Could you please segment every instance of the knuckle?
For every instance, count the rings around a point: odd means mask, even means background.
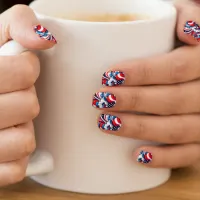
[[[30,52],[28,52],[28,56],[26,52],[26,56],[25,54],[24,59],[25,57],[24,61],[23,66],[24,64],[23,72],[24,70],[24,75],[23,80],[24,78],[23,82],[26,88],[31,87],[36,81],[39,76],[40,70],[40,63],[38,57],[34,54]]]
[[[140,101],[141,97],[141,90],[137,89],[135,89],[135,91],[131,94],[129,106],[129,109],[134,111],[137,107],[138,109],[141,99]]]
[[[137,68],[139,72],[138,75],[139,73],[139,79],[140,81],[138,82],[143,83],[148,82],[148,80],[151,76],[152,72],[151,72],[152,70],[150,66],[149,66],[147,62],[143,61],[142,63],[141,61],[137,64]]]
[[[170,68],[169,73],[169,78],[170,82],[174,83],[174,82],[176,83],[184,81],[184,76],[187,72],[188,67],[186,61],[183,59],[173,59],[173,63],[169,63]]]
[[[29,103],[28,101],[29,106],[27,107],[29,107],[28,110],[30,118],[30,119],[34,119],[35,118],[39,115],[40,111],[40,106],[38,100],[37,95],[31,92],[29,92],[29,101],[28,99]]]
[[[177,132],[171,132],[171,134],[170,132],[167,140],[168,142],[166,143],[171,144],[177,144],[182,143],[181,140],[182,142],[182,137],[184,137]]]
[[[159,114],[164,115],[179,114],[183,110],[182,108],[185,103],[184,104],[184,99],[182,97],[182,86],[178,84],[175,86],[171,87],[171,88],[168,92],[168,98],[166,99],[164,99],[164,103],[163,104],[162,109]]]
[[[134,133],[134,138],[141,139],[146,138],[147,129],[145,123],[144,124],[143,119],[142,121],[141,119],[137,121],[136,130]]]
[[[35,150],[36,146],[35,137],[34,133],[29,130],[25,130],[27,131],[24,131],[24,134],[22,148],[22,155],[20,156],[24,157],[30,155]]]
[[[176,122],[176,129],[172,129],[170,130],[172,131],[168,132],[167,141],[168,144],[180,144],[185,142],[185,137],[183,137],[183,133],[187,131],[185,125],[184,127],[184,123],[182,117],[177,117]],[[174,124],[174,120],[170,122],[170,124]]]

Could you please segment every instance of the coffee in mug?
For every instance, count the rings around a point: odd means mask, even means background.
[[[69,20],[85,21],[94,22],[119,22],[134,21],[143,19],[147,19],[147,16],[142,15],[138,14],[116,14],[109,13],[105,14],[97,14],[89,15],[79,14],[72,16],[74,15],[59,15],[55,16],[57,17]]]

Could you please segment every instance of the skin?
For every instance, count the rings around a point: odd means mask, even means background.
[[[34,133],[34,129],[32,120],[39,114],[40,108],[36,92],[34,85],[40,73],[40,63],[36,55],[29,51],[27,51],[19,55],[13,56],[0,56],[0,133],[0,186],[11,184],[21,181],[24,178],[27,166],[29,155],[34,151],[36,146]],[[55,43],[41,39],[33,30],[33,26],[40,24],[31,9],[26,6],[22,6],[17,5],[0,15],[0,22],[1,26],[0,33],[0,46],[7,42],[8,40],[13,39],[29,49],[48,49],[54,46]]]
[[[186,166],[193,164],[200,158],[200,113],[200,93],[197,92],[200,88],[200,83],[199,79],[200,75],[200,47],[198,42],[190,36],[183,33],[183,29],[184,25],[187,20],[193,20],[200,24],[200,14],[198,6],[190,3],[176,5],[178,10],[177,37],[186,45],[166,54],[149,58],[123,62],[111,67],[109,70],[119,70],[124,72],[126,76],[126,81],[124,85],[120,87],[105,87],[98,90],[114,93],[117,98],[117,105],[113,108],[102,110],[103,113],[113,114],[121,118],[123,125],[119,132],[103,132],[117,135],[117,136],[148,140],[169,144],[164,146],[143,146],[133,151],[133,159],[135,161],[141,149],[153,153],[153,161],[145,166],[150,167],[166,167],[174,168]],[[0,57],[0,168],[0,186],[11,184],[21,181],[24,177],[29,157],[36,147],[32,120],[38,115],[40,109],[34,85],[40,73],[40,64],[38,58],[32,53],[28,51],[20,55],[14,56]],[[0,45],[2,45],[12,38],[28,49],[47,49],[52,48],[55,44],[51,42],[43,40],[36,35],[33,30],[33,26],[40,24],[31,9],[26,6],[15,6],[0,15]],[[136,111],[150,113],[154,115],[143,115],[123,114],[120,111]]]
[[[156,56],[143,59],[139,59],[123,62],[110,67],[108,70],[124,72],[126,79],[124,84],[120,86],[110,87],[101,87],[98,92],[108,92],[113,94],[117,97],[116,105],[112,108],[107,108],[101,109],[103,114],[108,114],[116,116],[120,118],[123,126],[117,131],[102,131],[105,133],[123,137],[152,141],[167,144],[156,146],[142,146],[133,150],[133,159],[135,163],[141,150],[149,152],[153,155],[153,160],[149,164],[145,164],[146,167],[161,168],[176,168],[188,166],[196,163],[200,158],[200,93],[197,91],[200,91],[200,43],[191,36],[184,33],[183,30],[186,21],[192,20],[200,25],[200,8],[198,4],[187,1],[176,5],[178,12],[178,19],[176,32],[179,40],[185,44],[171,52]],[[130,114],[130,111],[142,112],[147,114],[141,115]]]

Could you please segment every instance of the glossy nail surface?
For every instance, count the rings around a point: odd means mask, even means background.
[[[115,106],[116,102],[116,96],[113,94],[106,92],[99,92],[95,93],[95,94],[93,98],[92,106],[96,108],[111,108]]]
[[[198,43],[200,40],[200,26],[195,22],[191,20],[189,21],[187,21],[184,27],[184,33],[190,35],[196,39],[197,39]]]
[[[120,118],[117,117],[112,115],[106,114],[102,114],[99,119],[98,122],[98,127],[103,130],[110,131],[118,131],[121,127],[122,124]]]
[[[149,152],[141,151],[137,159],[138,162],[141,163],[147,164],[151,162],[152,160],[152,154]]]
[[[38,25],[34,27],[34,30],[37,35],[41,38],[45,40],[50,41],[57,43],[56,39],[55,38],[47,29],[40,25]]]
[[[102,80],[102,85],[107,86],[115,86],[122,85],[125,81],[125,76],[123,72],[117,71],[107,71],[109,72],[105,72],[103,75]]]

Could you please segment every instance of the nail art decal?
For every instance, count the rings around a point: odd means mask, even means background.
[[[138,162],[146,164],[151,162],[152,160],[152,154],[148,152],[142,151],[141,151],[137,159]]]
[[[200,27],[196,22],[192,21],[187,21],[184,28],[184,33],[190,35],[196,39],[197,39],[198,42],[200,42]]]
[[[56,44],[57,42],[55,38],[47,29],[40,25],[38,25],[34,27],[34,29],[35,33],[39,35],[39,37],[46,40],[55,42]]]
[[[93,107],[98,108],[112,108],[116,103],[116,99],[115,95],[110,93],[104,92],[99,92],[95,93],[95,94],[93,98],[93,104],[92,102]]]
[[[112,131],[118,131],[121,127],[121,123],[122,125],[120,118],[117,117],[112,115],[106,114],[102,114],[99,119],[98,124],[99,128],[103,130]]]
[[[109,72],[105,72],[103,75],[102,80],[102,85],[107,86],[113,86],[122,85],[125,81],[125,76],[123,72],[117,71],[107,71]]]

